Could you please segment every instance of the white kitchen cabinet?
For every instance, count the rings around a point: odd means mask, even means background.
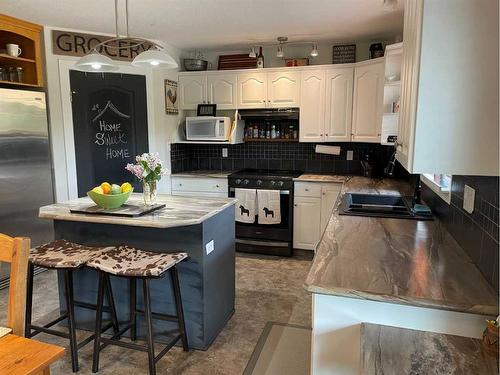
[[[183,110],[190,110],[197,109],[198,104],[205,103],[207,102],[207,78],[206,74],[198,74],[194,75],[179,76],[179,108]]]
[[[294,196],[294,220],[293,243],[293,247],[298,249],[315,250],[320,237],[320,217],[319,213],[321,208],[321,198],[303,197]]]
[[[238,74],[237,80],[238,90],[238,109],[249,108],[265,108],[267,105],[267,88],[268,84],[267,77],[267,73],[263,72],[253,72],[247,73]]]
[[[299,142],[319,142],[323,141],[325,117],[325,69],[309,70],[301,72],[300,93],[300,105]]]
[[[329,222],[336,202],[341,190],[342,184],[323,184],[322,188],[321,205],[321,215],[320,224],[321,228],[320,232],[324,233]]]
[[[336,183],[302,182],[296,181],[294,189],[294,220],[293,247],[298,249],[315,250],[323,234],[330,219],[336,201],[341,190],[342,184]]]
[[[499,98],[498,54],[499,50],[498,20],[499,0],[442,0],[438,1],[420,0],[406,0],[405,4],[401,86],[401,102],[397,154],[398,161],[411,173],[420,173],[499,176],[498,144],[499,132],[498,102]]]
[[[217,104],[217,109],[225,110],[226,109],[237,109],[237,74],[211,74],[207,76],[207,95],[208,103]]]
[[[382,117],[383,109],[383,95],[385,68],[383,59],[377,59],[376,62],[368,62],[360,66],[356,66],[354,73],[353,113],[352,124],[352,141],[359,142],[367,142],[380,143]]]
[[[274,108],[287,107],[298,107],[300,99],[299,97],[300,93],[300,72],[294,71],[279,71],[275,72],[271,72],[267,74],[267,91],[268,89],[267,100],[268,107]]]
[[[324,140],[328,142],[347,142],[351,140],[352,116],[353,106],[352,108],[353,88],[353,68],[337,68],[326,70],[326,91],[324,128]]]

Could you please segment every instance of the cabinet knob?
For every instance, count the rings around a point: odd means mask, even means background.
[[[220,187],[217,183],[216,187],[219,188]]]
[[[309,189],[307,188],[305,188],[305,191],[309,191]]]
[[[294,204],[294,207],[297,207],[297,204]]]
[[[328,137],[328,133],[324,134]]]
[[[265,100],[261,101],[264,103],[267,101]]]
[[[324,134],[320,134],[321,138],[323,135]]]

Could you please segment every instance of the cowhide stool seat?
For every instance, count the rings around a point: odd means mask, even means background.
[[[30,338],[41,332],[69,339],[73,372],[77,372],[79,368],[77,351],[95,338],[94,332],[78,344],[76,337],[76,328],[74,306],[96,310],[98,305],[74,300],[73,283],[73,271],[86,265],[88,261],[108,250],[112,247],[94,247],[84,246],[61,239],[36,247],[30,251],[28,270],[25,333],[26,338]],[[34,266],[50,269],[56,269],[64,273],[64,290],[66,311],[54,320],[42,326],[32,325],[33,284],[34,272]],[[111,322],[100,328],[105,331],[112,327],[116,336],[118,332],[118,322],[109,277],[104,277],[104,288],[107,294],[108,306],[103,309],[111,314]],[[68,332],[62,332],[49,328],[66,319],[68,323]]]
[[[141,351],[148,352],[149,372],[152,375],[156,374],[156,362],[164,356],[178,341],[182,340],[183,349],[188,352],[188,343],[186,334],[179,281],[176,265],[187,258],[187,253],[161,253],[145,251],[126,246],[121,246],[112,249],[89,261],[87,265],[100,271],[99,280],[98,300],[96,318],[96,335],[94,343],[93,365],[92,372],[98,372],[100,351],[110,344]],[[136,341],[136,315],[144,315],[146,327],[146,346],[130,342],[126,342],[113,338],[105,338],[100,335],[100,329],[102,322],[102,309],[104,289],[104,281],[107,274],[128,278],[130,287],[130,320],[119,331],[120,336],[129,330],[132,341]],[[163,277],[168,273],[170,273],[176,309],[176,315],[153,313],[151,309],[150,284],[150,279]],[[174,334],[173,338],[156,356],[154,346],[154,335],[152,325],[152,318],[162,320],[178,322],[178,330]],[[136,280],[142,280],[144,310],[137,309],[136,302]]]

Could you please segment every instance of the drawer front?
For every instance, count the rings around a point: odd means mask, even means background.
[[[295,182],[294,186],[295,188],[295,193],[294,191],[295,196],[304,197],[315,197],[319,198],[321,197],[321,193],[322,187],[321,183],[299,182]]]
[[[172,176],[171,180],[172,186],[172,191],[181,191],[202,192],[225,193],[227,196],[228,188],[228,183],[227,178],[208,178],[186,177],[178,177]]]
[[[228,193],[216,192],[203,192],[199,191],[195,192],[191,191],[178,191],[180,190],[175,191],[173,190],[171,194],[175,196],[182,196],[203,197],[209,197],[226,198],[228,197]]]

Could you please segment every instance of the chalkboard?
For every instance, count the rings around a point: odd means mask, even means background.
[[[135,191],[141,191],[141,186],[125,168],[127,163],[133,163],[136,155],[148,151],[146,85],[144,76],[109,73],[87,73],[75,71],[70,71],[70,77],[72,97],[73,122],[79,196],[85,196],[87,191],[105,181],[120,184],[126,181],[133,183]]]

